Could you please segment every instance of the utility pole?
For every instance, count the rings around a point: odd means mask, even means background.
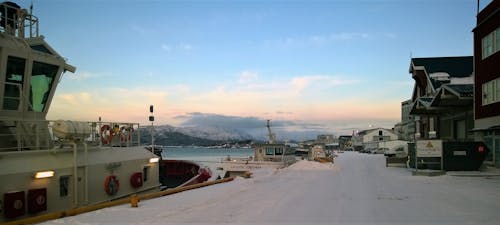
[[[154,117],[153,113],[154,109],[153,105],[150,105],[150,112],[149,121],[151,121],[151,150],[153,154],[155,154],[154,139]]]

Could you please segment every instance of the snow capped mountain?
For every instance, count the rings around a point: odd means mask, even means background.
[[[254,139],[254,137],[243,131],[232,129],[217,127],[206,126],[202,127],[201,126],[191,127],[175,127],[167,125],[162,125],[160,126],[156,126],[155,129],[157,133],[170,132],[177,132],[189,136],[193,137],[219,141],[230,140],[243,140]]]

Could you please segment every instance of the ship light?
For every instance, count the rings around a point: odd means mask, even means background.
[[[54,171],[39,171],[41,172],[36,172],[35,177],[35,178],[39,179],[40,178],[44,178],[53,177],[55,173]]]
[[[159,158],[157,157],[153,157],[155,158],[150,158],[149,161],[149,163],[155,163],[159,162]]]

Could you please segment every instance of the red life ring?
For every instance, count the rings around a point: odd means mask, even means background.
[[[106,145],[111,143],[113,138],[113,129],[108,125],[103,125],[100,130],[101,142]],[[106,131],[109,131],[109,134],[106,133]]]
[[[104,185],[105,189],[105,192],[109,195],[114,195],[118,192],[119,188],[119,181],[117,177],[113,175],[109,175],[111,176],[106,177]]]
[[[143,177],[141,172],[137,172],[133,174],[132,174],[130,178],[130,183],[133,188],[138,188],[142,186],[143,184]]]
[[[122,127],[122,129],[120,129],[120,134],[121,140],[122,142],[129,141],[130,141],[132,137],[132,132],[133,134],[134,130],[132,127]]]

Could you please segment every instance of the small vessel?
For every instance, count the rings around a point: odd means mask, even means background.
[[[184,160],[164,159],[163,154],[164,146],[159,145],[149,146],[144,147],[148,150],[151,151],[160,158],[159,163],[159,175],[161,186],[161,190],[172,188],[181,187],[194,184],[201,183],[206,181],[212,177],[212,173],[209,167],[203,166],[191,161]]]
[[[204,182],[208,180],[212,175],[211,170],[207,167],[203,167],[198,164],[191,161],[179,160],[171,160],[165,159],[160,161],[160,167],[159,165],[160,173],[160,182],[162,185],[162,189],[172,188],[186,186]]]
[[[245,176],[246,173],[253,170],[263,168],[275,168],[277,169],[286,167],[296,162],[295,155],[294,156],[295,151],[285,144],[281,143],[277,143],[274,132],[272,133],[270,125],[270,120],[267,120],[267,126],[269,139],[268,143],[262,144],[253,144],[252,147],[254,151],[254,156],[240,158],[242,157],[231,157],[229,156],[221,160],[217,164],[217,169],[223,171],[223,177]]]

